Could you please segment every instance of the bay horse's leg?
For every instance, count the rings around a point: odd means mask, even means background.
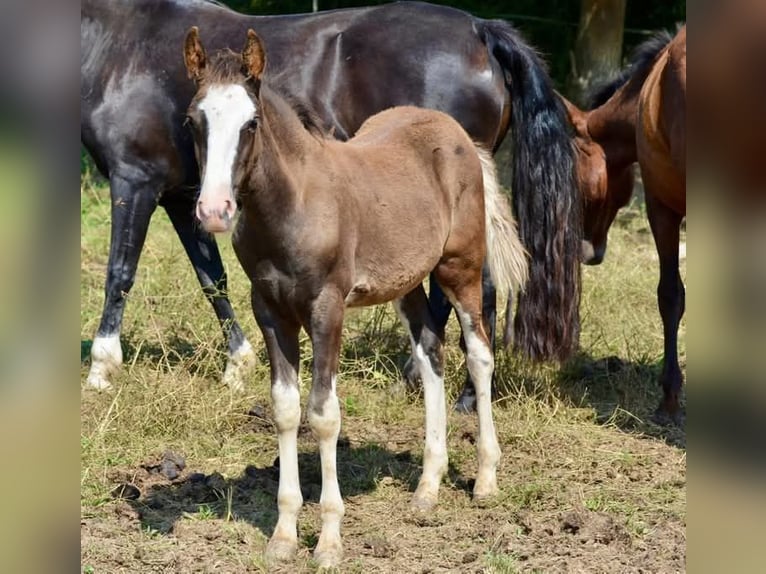
[[[503,346],[506,350],[510,350],[512,348],[514,337],[513,304],[513,299],[514,295],[512,290],[509,290],[506,302],[505,322],[503,338]]]
[[[269,559],[290,560],[297,550],[297,517],[303,502],[299,481],[297,442],[297,435],[301,414],[298,371],[300,354],[298,334],[301,326],[281,315],[277,305],[266,303],[254,288],[251,293],[252,306],[256,320],[262,332],[270,361],[271,392],[274,422],[278,433],[279,461],[278,520],[268,544],[266,554]]]
[[[151,216],[157,206],[157,185],[150,181],[136,182],[116,172],[110,176],[111,213],[111,233],[105,292],[105,299],[100,324],[91,349],[91,365],[87,379],[87,386],[103,390],[111,386],[110,378],[121,366],[123,357],[120,341],[120,334],[126,298],[134,282],[139,257],[144,244]]]
[[[411,503],[414,509],[424,511],[431,509],[437,502],[439,485],[448,465],[448,459],[446,439],[446,402],[444,390],[443,345],[444,330],[433,320],[422,284],[393,304],[402,322],[410,335],[413,358],[423,383],[426,412],[423,471]]]
[[[344,507],[338,483],[336,461],[337,440],[339,435],[341,422],[339,403],[336,393],[337,375],[345,304],[343,295],[334,287],[326,287],[312,304],[310,321],[307,329],[312,342],[313,354],[312,386],[308,402],[308,422],[319,444],[322,478],[322,488],[320,500],[322,528],[313,557],[320,567],[335,567],[342,559],[342,547],[340,528],[344,512]]]
[[[664,338],[664,357],[663,368],[660,380],[663,390],[664,397],[657,410],[656,417],[659,422],[666,423],[668,417],[677,424],[681,422],[680,403],[680,396],[683,379],[678,360],[677,339],[679,324],[685,310],[685,289],[679,273],[679,247],[680,225],[683,217],[664,205],[647,192],[646,196],[647,213],[660,261],[660,278],[657,292],[659,309],[663,324]]]
[[[233,390],[242,390],[244,386],[243,377],[244,371],[254,360],[254,353],[250,344],[236,320],[235,315],[227,294],[227,278],[214,235],[205,232],[195,221],[194,209],[195,201],[192,196],[181,198],[173,198],[163,204],[193,266],[206,297],[211,304],[220,323],[228,346],[228,358],[222,381]]]
[[[482,499],[495,495],[498,491],[496,476],[496,469],[501,453],[497,438],[492,415],[492,379],[494,367],[494,358],[482,319],[482,291],[478,276],[474,279],[465,276],[465,272],[459,265],[453,268],[447,263],[443,263],[437,270],[437,275],[443,287],[453,303],[465,337],[466,359],[468,370],[476,386],[476,405],[479,422],[479,434],[477,442],[478,472],[473,492],[475,499]]]

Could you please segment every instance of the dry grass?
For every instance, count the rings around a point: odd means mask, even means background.
[[[563,369],[529,366],[501,353],[498,359],[498,379],[505,395],[494,411],[504,456],[499,471],[500,497],[480,508],[470,500],[470,489],[475,470],[475,416],[449,415],[450,473],[443,485],[439,507],[429,516],[411,515],[407,505],[420,471],[423,431],[422,401],[397,390],[398,371],[406,357],[408,342],[388,306],[352,313],[346,322],[339,390],[344,415],[338,469],[347,510],[344,526],[345,572],[669,572],[685,570],[685,433],[656,427],[647,420],[661,395],[656,383],[662,351],[661,327],[656,307],[657,260],[645,218],[636,205],[622,214],[612,233],[606,262],[584,271],[582,354]],[[88,572],[266,572],[262,551],[276,519],[277,440],[269,418],[268,367],[259,334],[249,309],[248,286],[226,238],[220,242],[230,278],[232,303],[260,358],[245,394],[233,395],[218,383],[225,357],[219,327],[164,213],[156,213],[127,308],[123,332],[125,364],[110,393],[83,392],[81,450],[82,565]],[[101,312],[109,232],[109,196],[104,185],[86,176],[82,185],[81,318],[82,382],[87,375],[89,346]],[[320,484],[316,447],[308,431],[300,433],[301,482],[306,503],[299,522],[301,549],[295,562],[275,569],[284,572],[314,572],[310,554],[319,529],[318,501]],[[452,320],[447,355],[447,384],[450,401],[459,390],[465,370]],[[151,470],[167,450],[184,455],[187,467],[174,482]],[[115,500],[110,492],[123,482],[137,485],[142,496],[136,501]],[[312,353],[304,340],[303,393]],[[262,410],[261,418],[246,414],[256,404]],[[685,361],[684,331],[681,327],[681,358]]]

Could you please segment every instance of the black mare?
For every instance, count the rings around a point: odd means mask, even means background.
[[[577,346],[579,331],[580,202],[573,175],[573,153],[567,120],[541,59],[507,22],[483,20],[453,8],[412,2],[290,16],[246,16],[206,0],[83,0],[81,7],[81,136],[100,171],[109,178],[112,202],[112,227],[104,309],[93,347],[89,386],[105,387],[122,361],[119,337],[127,293],[131,288],[151,215],[158,204],[167,211],[227,337],[229,361],[223,378],[233,387],[241,385],[239,368],[252,353],[226,296],[226,276],[214,238],[200,229],[193,216],[199,182],[190,133],[183,121],[193,92],[178,49],[189,26],[199,25],[211,50],[227,47],[252,27],[269,47],[270,60],[265,74],[272,86],[312,108],[337,138],[348,139],[369,116],[394,105],[413,105],[445,111],[457,119],[477,143],[496,151],[511,126],[513,149],[513,204],[522,241],[530,255],[530,280],[518,299],[514,343],[517,349],[534,359],[567,358]],[[449,303],[432,280],[431,303],[438,320],[445,325],[449,314]],[[490,281],[484,282],[485,317],[494,341],[495,293]]]

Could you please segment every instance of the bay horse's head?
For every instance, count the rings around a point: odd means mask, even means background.
[[[241,54],[228,50],[217,51],[209,60],[200,40],[197,26],[190,28],[185,40],[184,58],[189,78],[194,79],[197,84],[197,91],[187,111],[187,121],[193,133],[195,151],[201,174],[201,187],[195,214],[207,232],[224,232],[230,229],[236,210],[236,196],[243,170],[237,170],[238,158],[249,156],[249,150],[254,144],[259,118],[258,99],[261,78],[265,65],[265,53],[262,43],[254,31],[249,30],[246,43]]]
[[[633,186],[633,170],[629,168],[616,173],[608,169],[607,155],[602,144],[592,138],[588,128],[589,112],[581,110],[562,96],[560,97],[566,109],[575,134],[574,141],[576,149],[576,179],[584,200],[583,219],[584,228],[583,233],[581,259],[584,264],[595,265],[602,263],[606,251],[608,231],[619,209],[627,205],[631,195]]]

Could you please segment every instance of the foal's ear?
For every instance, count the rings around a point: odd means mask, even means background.
[[[265,51],[261,40],[253,30],[249,29],[247,33],[247,40],[242,52],[243,65],[248,75],[259,80],[265,67]]]
[[[184,59],[187,70],[188,77],[197,81],[201,78],[202,71],[204,70],[206,63],[206,56],[205,51],[199,38],[199,30],[197,26],[192,26],[188,32],[185,39],[184,52]]]

